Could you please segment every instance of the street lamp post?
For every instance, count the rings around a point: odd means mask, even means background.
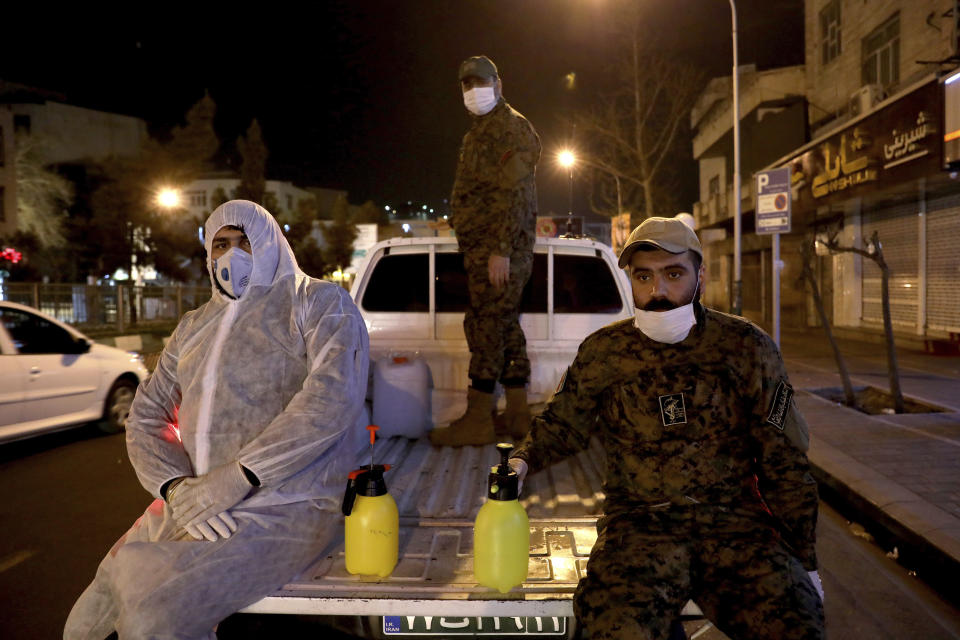
[[[573,167],[576,162],[576,158],[573,152],[569,150],[563,150],[558,155],[558,161],[560,165],[568,170],[569,183],[568,206],[567,235],[572,235],[573,231],[572,218],[573,184]]]
[[[729,0],[731,12],[732,30],[733,63],[732,76],[734,160],[734,277],[731,307],[731,312],[736,315],[742,315],[742,305],[741,240],[742,235],[741,204],[740,156],[739,93],[738,70],[737,19],[735,0]]]

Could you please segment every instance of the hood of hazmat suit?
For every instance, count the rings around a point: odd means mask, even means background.
[[[165,483],[180,476],[200,476],[217,467],[236,461],[255,475],[261,485],[231,511],[313,500],[323,510],[335,511],[352,455],[350,429],[355,429],[362,410],[367,383],[368,339],[364,323],[348,293],[340,286],[309,277],[299,269],[291,249],[273,215],[252,202],[237,200],[219,206],[205,223],[204,238],[213,295],[210,301],[184,316],[174,332],[150,380],[137,392],[127,424],[127,443],[130,459],[143,486],[156,497]],[[243,229],[252,247],[253,265],[248,284],[237,300],[225,295],[216,284],[210,257],[213,236],[228,224]]]

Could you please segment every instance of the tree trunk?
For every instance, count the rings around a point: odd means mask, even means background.
[[[891,395],[893,396],[895,413],[899,414],[905,411],[904,400],[900,386],[900,382],[890,308],[889,289],[889,281],[890,271],[883,257],[881,248],[878,238],[875,232],[873,239],[876,250],[875,259],[881,270],[882,276],[881,282],[882,290],[882,311],[888,359],[888,371]]]
[[[831,325],[827,317],[813,270],[810,266],[810,252],[808,246],[804,246],[802,253],[803,267],[802,266],[803,275],[810,287],[815,307],[833,352],[844,390],[845,406],[855,407],[856,403],[853,389],[848,370],[832,331]]]
[[[655,216],[657,214],[654,209],[654,205],[652,197],[652,180],[645,180],[643,184],[645,219]],[[665,217],[670,217],[668,213],[665,212],[661,214]]]

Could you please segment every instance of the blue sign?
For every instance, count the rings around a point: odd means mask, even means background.
[[[790,167],[758,172],[755,177],[756,183],[755,197],[756,229],[757,234],[766,234],[789,233],[791,229],[791,178]]]

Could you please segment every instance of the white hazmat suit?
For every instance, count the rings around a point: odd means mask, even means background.
[[[116,628],[120,638],[209,638],[221,619],[281,587],[314,560],[337,534],[339,503],[355,440],[349,432],[358,423],[367,387],[368,339],[363,320],[345,289],[303,274],[275,220],[266,210],[249,201],[230,201],[216,209],[205,224],[205,243],[214,294],[209,302],[182,317],[148,382],[138,390],[126,427],[129,458],[143,486],[157,499],[105,556],[92,583],[76,603],[67,621],[64,637],[101,640]],[[239,528],[227,538],[197,540],[177,523],[170,505],[161,499],[160,489],[173,478],[202,476],[238,462],[260,483],[228,511]],[[252,245],[253,265],[249,283],[236,301],[220,291],[213,279],[210,257],[213,236],[227,224],[242,228]]]

